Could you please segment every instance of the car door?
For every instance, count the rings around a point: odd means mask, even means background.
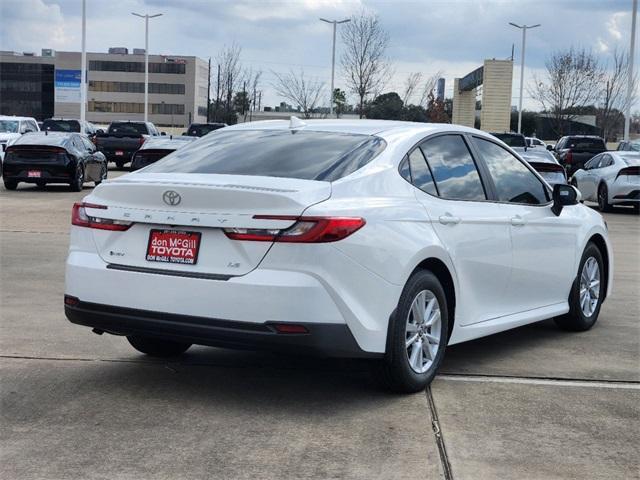
[[[506,211],[509,219],[513,257],[513,267],[504,301],[508,303],[515,313],[566,302],[573,279],[580,221],[575,208],[566,207],[558,217],[551,210],[551,196],[548,188],[532,169],[505,148],[489,139],[473,136],[473,145],[487,168],[497,200]]]
[[[581,176],[577,179],[578,185],[584,200],[597,201],[597,189],[599,178],[599,172],[600,166],[605,158],[603,154],[594,157],[586,163],[583,170]]]
[[[95,177],[95,165],[93,161],[92,152],[88,151],[87,146],[83,143],[82,138],[78,135],[73,135],[72,141],[77,153],[79,161],[82,163],[84,169],[85,181],[92,181]]]
[[[489,201],[476,164],[463,135],[457,134],[445,134],[427,138],[411,152],[408,158],[412,174],[412,182],[419,188],[415,190],[416,198],[424,207],[431,220],[434,230],[447,250],[455,268],[459,286],[456,316],[463,325],[480,322],[510,313],[502,301],[506,291],[512,263],[511,246],[507,218],[500,205]]]

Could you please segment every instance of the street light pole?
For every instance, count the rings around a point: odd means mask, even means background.
[[[522,121],[522,113],[523,91],[524,72],[525,58],[526,37],[526,33],[527,29],[531,29],[536,28],[540,26],[540,24],[530,25],[532,26],[522,25],[523,26],[510,22],[508,23],[513,26],[522,30],[522,42],[521,61],[520,84],[519,106],[518,109],[518,133],[521,133]]]
[[[149,79],[148,64],[149,48],[148,44],[149,36],[149,19],[161,16],[162,14],[149,15],[149,14],[142,15],[137,13],[132,13],[132,15],[140,17],[145,19],[145,62],[144,103],[144,121],[147,122],[148,120],[148,87]]]
[[[86,72],[87,68],[86,61],[86,0],[82,0],[82,20],[81,59],[81,80],[80,84],[81,94],[81,110],[80,114],[81,126],[81,133],[85,133],[85,128],[84,128],[86,116],[87,97]]]
[[[332,20],[332,21],[322,18],[319,19],[322,21],[333,25],[333,34],[332,57],[331,85],[330,96],[330,115],[333,115],[334,111],[333,107],[334,93],[334,87],[335,65],[335,58],[336,36],[336,30],[337,24],[340,24],[350,22],[350,19],[341,20],[341,21]]]
[[[632,23],[631,31],[629,64],[628,75],[628,81],[626,105],[624,132],[624,140],[629,141],[631,109],[631,105],[633,97],[634,75],[634,65],[635,45],[636,23],[638,0],[633,0]]]

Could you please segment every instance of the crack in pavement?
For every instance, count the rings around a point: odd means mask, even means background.
[[[425,392],[431,417],[431,422],[440,459],[442,471],[445,480],[453,480],[453,475],[450,462],[447,454],[446,447],[438,418],[435,402],[431,390],[430,385]]]
[[[557,377],[513,376],[498,375],[458,374],[444,374],[436,376],[436,379],[447,381],[461,381],[487,383],[502,383],[559,386],[596,388],[623,389],[640,390],[640,382],[632,381],[588,379],[580,379]]]

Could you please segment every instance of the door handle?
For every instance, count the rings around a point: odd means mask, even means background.
[[[514,226],[524,226],[526,222],[525,221],[522,217],[518,216],[516,216],[511,218],[511,224]]]
[[[461,219],[459,217],[451,216],[450,214],[446,214],[439,217],[439,222],[444,225],[450,224],[454,225],[460,223]]]

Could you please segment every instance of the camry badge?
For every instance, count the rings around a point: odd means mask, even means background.
[[[168,205],[173,206],[179,205],[181,201],[181,197],[178,192],[171,190],[169,190],[164,192],[162,197],[164,202]]]

